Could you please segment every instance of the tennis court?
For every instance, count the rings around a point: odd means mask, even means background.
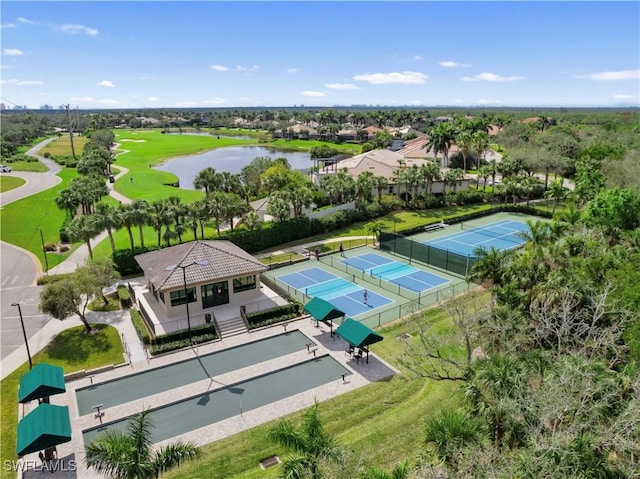
[[[518,233],[527,231],[528,227],[526,223],[513,220],[503,220],[478,227],[473,227],[469,229],[465,229],[465,225],[461,224],[462,230],[456,233],[440,237],[436,239],[423,242],[423,243],[436,248],[457,253],[469,257],[475,256],[474,251],[478,248],[489,249],[492,247],[499,250],[503,250],[515,248],[525,243],[525,240],[518,235]]]
[[[329,302],[349,316],[354,317],[393,302],[391,299],[364,288],[317,267],[312,267],[294,273],[284,274],[276,278],[310,297],[319,297]]]
[[[345,259],[340,261],[342,263],[362,271],[374,277],[378,277],[388,282],[399,285],[405,288],[418,293],[423,292],[450,282],[448,279],[442,277],[375,253],[367,253],[361,255]]]

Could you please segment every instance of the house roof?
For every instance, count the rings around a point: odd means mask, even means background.
[[[195,265],[184,268],[187,284],[194,284],[208,282],[214,280],[266,272],[266,267],[251,255],[229,241],[223,240],[216,240],[212,241],[195,241],[134,256],[136,260],[143,270],[145,275],[158,291],[163,291],[176,288],[184,285],[182,266],[190,265],[196,261],[207,261],[208,265]],[[172,266],[176,268],[168,270],[166,269]]]

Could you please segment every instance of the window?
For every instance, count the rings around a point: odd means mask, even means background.
[[[252,275],[240,278],[235,278],[233,281],[233,287],[234,293],[236,293],[248,290],[255,289],[256,287],[256,275]]]
[[[165,304],[164,292],[160,292],[159,295],[159,297],[163,304],[164,302]]]
[[[174,307],[180,305],[185,304],[185,293],[184,288],[176,291],[172,291],[170,294],[171,302],[171,306]],[[196,301],[196,293],[195,288],[187,288],[187,293],[189,298],[189,302],[191,303]]]
[[[211,284],[201,286],[202,305],[204,309],[215,306],[229,303],[228,288],[228,281],[222,281],[222,282]]]

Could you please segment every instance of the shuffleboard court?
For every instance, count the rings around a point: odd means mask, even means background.
[[[348,316],[354,317],[364,313],[369,313],[374,309],[392,303],[392,300],[373,291],[368,290],[352,282],[334,275],[320,268],[312,267],[297,272],[278,276],[277,279],[291,286],[307,296],[314,297],[319,297],[329,302]]]
[[[456,233],[423,242],[423,243],[442,250],[449,251],[468,257],[474,257],[477,248],[481,248],[487,250],[492,247],[499,250],[503,250],[512,249],[520,246],[526,242],[519,234],[528,230],[527,224],[523,222],[512,220],[503,220],[486,225],[465,229],[465,225],[462,223],[462,230]]]
[[[373,277],[378,277],[388,282],[399,285],[409,290],[420,293],[450,282],[449,280],[440,276],[375,253],[367,253],[365,254],[341,260],[342,263],[365,272]]]

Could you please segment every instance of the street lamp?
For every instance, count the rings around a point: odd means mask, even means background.
[[[177,268],[181,268],[183,272],[183,280],[185,300],[188,328],[188,333],[189,345],[192,345],[191,329],[189,307],[189,301],[187,288],[186,273],[186,268],[195,265],[205,266],[209,264],[209,262],[205,260],[197,260],[185,265],[181,265],[179,264],[167,266],[164,270],[171,271]]]
[[[29,368],[31,371],[32,367],[32,361],[29,348],[28,343],[27,337],[24,324],[23,317],[21,310],[21,307],[19,303],[12,303],[11,306],[17,306],[18,308],[22,329],[23,334],[26,348],[29,362]]]
[[[42,228],[41,227],[37,227],[40,233],[41,240],[45,265],[45,274],[48,275],[48,268],[49,270],[48,262],[47,253],[43,236]]]

